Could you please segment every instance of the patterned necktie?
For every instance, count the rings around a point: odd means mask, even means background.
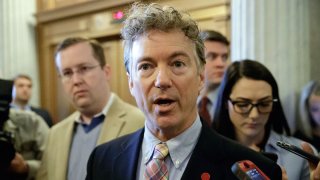
[[[201,99],[200,104],[199,111],[199,115],[201,116],[205,123],[207,123],[210,127],[211,125],[211,118],[207,108],[207,104],[208,104],[210,100],[205,96]]]
[[[144,176],[146,180],[168,180],[168,174],[169,176],[168,170],[164,161],[169,151],[167,145],[164,143],[160,143],[155,146],[152,158],[148,163],[146,167],[146,172],[145,170]]]

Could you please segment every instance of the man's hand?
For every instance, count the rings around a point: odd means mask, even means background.
[[[310,175],[310,179],[313,180],[320,180],[320,164],[319,162],[317,166],[310,162],[309,163]],[[302,149],[307,152],[313,154],[314,154],[313,150],[310,145],[311,144],[309,144],[305,142],[304,141],[301,145]]]
[[[17,153],[16,153],[14,158],[11,162],[9,169],[11,171],[15,173],[22,174],[27,174],[28,172],[28,166],[21,154]]]

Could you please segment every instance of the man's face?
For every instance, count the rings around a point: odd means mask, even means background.
[[[194,44],[180,31],[175,31],[165,32],[153,30],[143,35],[136,40],[133,45],[132,52],[131,74],[128,75],[131,94],[134,96],[139,107],[144,113],[147,119],[147,127],[155,134],[166,132],[174,137],[182,132],[194,122],[197,113],[196,100],[203,85],[203,73],[197,71],[195,48]]]
[[[28,103],[29,99],[31,98],[32,88],[32,83],[29,79],[23,78],[17,78],[14,83],[13,98],[17,100],[18,101],[25,102],[23,103]]]
[[[206,61],[205,70],[205,81],[206,87],[216,86],[220,84],[224,73],[229,63],[228,58],[228,46],[220,42],[214,41],[206,41],[204,42],[205,48],[205,57]]]
[[[71,46],[59,52],[56,58],[56,62],[62,82],[64,89],[70,100],[78,110],[82,112],[85,111],[96,111],[105,105],[106,101],[106,94],[111,93],[108,84],[111,75],[110,69],[107,65],[102,68],[98,62],[93,55],[92,49],[88,42],[83,42]]]

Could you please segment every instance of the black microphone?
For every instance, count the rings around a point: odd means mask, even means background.
[[[236,162],[232,165],[231,169],[234,175],[240,180],[270,180],[270,178],[263,173],[263,171],[258,168],[252,161],[248,160],[244,160]]]

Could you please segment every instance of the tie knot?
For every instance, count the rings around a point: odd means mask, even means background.
[[[160,143],[156,145],[154,150],[153,159],[161,159],[161,160],[165,158],[168,155],[169,151],[167,145],[164,143]]]
[[[210,104],[210,101],[208,97],[206,96],[204,96],[201,101],[202,106],[206,106],[209,102]]]

